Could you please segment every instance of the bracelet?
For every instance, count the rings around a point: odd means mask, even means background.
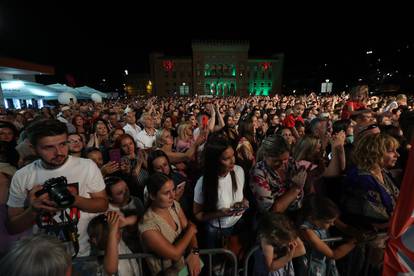
[[[194,247],[191,249],[191,253],[195,255],[199,255],[200,251],[199,249],[200,248]]]

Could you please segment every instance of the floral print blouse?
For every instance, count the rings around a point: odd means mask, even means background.
[[[294,160],[290,158],[284,175],[280,174],[268,166],[264,160],[257,163],[251,172],[250,187],[255,198],[260,212],[269,211],[276,200],[287,192],[293,184],[291,179],[297,173],[298,169]],[[303,197],[303,190],[289,206],[287,210],[292,211],[300,209]]]

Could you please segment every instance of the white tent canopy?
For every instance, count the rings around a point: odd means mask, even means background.
[[[99,95],[103,98],[107,98],[107,94],[90,87],[86,86],[84,86],[75,88],[78,92],[79,91],[82,96],[86,95],[88,99],[90,99],[93,93],[94,95],[95,93]]]
[[[58,83],[47,86],[39,83],[21,80],[12,79],[8,80],[0,80],[1,89],[3,94],[4,102],[6,108],[14,108],[18,109],[25,106],[33,105],[39,108],[43,107],[43,101],[58,100],[60,95],[62,98],[64,94],[73,95],[76,99],[85,100],[91,100],[95,102],[101,102],[103,98],[108,98],[107,94],[87,86],[75,88]]]
[[[59,91],[55,89],[38,83],[26,81],[18,80],[2,80],[0,83],[2,88],[3,94],[4,99],[36,99],[53,100],[57,99],[58,95],[59,95]]]
[[[57,84],[53,84],[47,85],[47,86],[57,90],[60,92],[67,92],[73,94],[78,99],[90,99],[90,97],[83,97],[79,91],[72,87],[68,86],[64,84],[56,83]]]

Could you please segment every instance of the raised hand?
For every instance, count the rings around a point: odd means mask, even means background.
[[[113,173],[119,170],[120,170],[120,164],[118,162],[114,161],[111,161],[105,164],[101,167],[101,172],[103,176],[105,176]]]
[[[118,213],[114,211],[110,211],[106,213],[107,220],[110,232],[117,232],[119,228],[120,222],[120,217]]]
[[[307,175],[306,169],[303,167],[301,167],[295,176],[292,177],[292,182],[297,186],[303,189],[304,186],[306,181]]]

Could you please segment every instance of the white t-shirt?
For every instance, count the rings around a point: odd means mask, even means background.
[[[101,262],[95,262],[96,268],[96,275],[111,276],[140,276],[139,269],[136,259],[119,259],[118,266],[118,271],[114,274],[109,274],[105,273],[103,263]],[[131,250],[129,249],[125,243],[121,239],[118,245],[118,254],[121,255],[128,254],[132,254]],[[102,251],[98,253],[100,254],[104,254],[106,252]]]
[[[245,178],[244,177],[244,172],[241,167],[236,165],[234,169],[237,185],[237,190],[233,197],[233,192],[231,174],[229,173],[224,177],[219,177],[218,188],[218,196],[217,209],[228,208],[232,207],[234,203],[239,202],[243,200],[243,190]],[[204,203],[204,200],[202,192],[203,182],[203,177],[200,177],[196,184],[194,192],[194,201],[201,205]],[[226,217],[220,217],[220,223],[222,228],[227,228],[231,227],[237,223],[241,216],[230,216]],[[216,227],[220,227],[218,219],[212,219],[209,223]]]
[[[138,140],[137,140],[139,132],[141,132],[141,128],[137,125],[135,124],[134,126],[129,124],[126,124],[123,128],[126,134],[127,134],[131,135],[136,143],[137,143]]]
[[[120,276],[131,276],[129,275],[140,276],[139,269],[136,259],[120,259],[118,265],[118,270],[117,275]],[[132,254],[131,250],[129,249],[125,243],[121,239],[119,243],[118,248],[119,255],[130,254]]]
[[[154,147],[155,142],[156,138],[156,132],[155,130],[154,135],[149,135],[146,131],[145,129],[138,133],[136,140],[138,149],[139,148],[142,149],[146,149]]]
[[[95,193],[103,191],[105,187],[104,181],[101,172],[92,160],[70,156],[67,161],[59,168],[51,170],[46,169],[43,167],[40,159],[22,168],[15,173],[11,183],[9,197],[7,204],[9,207],[22,208],[27,206],[26,200],[28,191],[32,189],[34,185],[40,184],[41,186],[47,179],[65,176],[68,184],[78,184],[79,195],[85,198],[91,198],[90,193]],[[80,210],[80,217],[77,225],[79,236],[79,251],[78,256],[85,256],[89,255],[90,248],[88,240],[87,227],[90,220],[98,214],[96,213],[87,213]],[[53,219],[60,221],[59,217],[60,212]],[[38,231],[37,226],[33,228],[34,232]],[[71,210],[69,208],[65,210]]]

